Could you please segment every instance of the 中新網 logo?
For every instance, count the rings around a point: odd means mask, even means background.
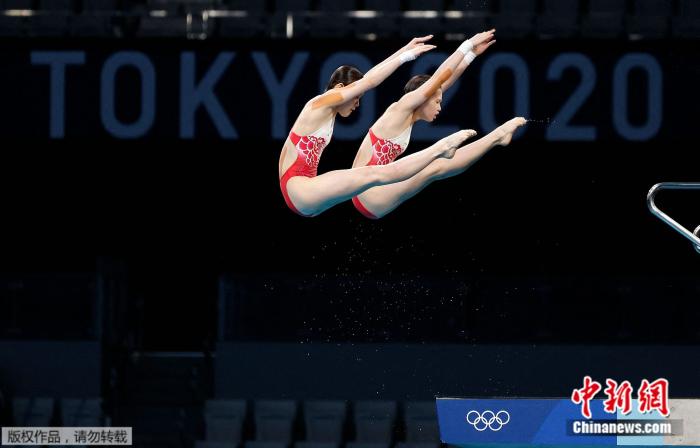
[[[668,397],[669,381],[663,378],[650,382],[644,378],[637,392],[638,411],[643,414],[657,410],[664,417],[669,417]],[[603,402],[603,408],[606,413],[614,414],[619,410],[624,416],[632,411],[632,387],[629,381],[624,381],[618,385],[615,380],[607,379],[606,383],[607,387],[603,391],[608,398]],[[589,376],[585,376],[583,387],[572,392],[571,400],[575,404],[581,404],[581,414],[586,418],[591,419],[590,401],[604,388],[599,382],[595,381]]]

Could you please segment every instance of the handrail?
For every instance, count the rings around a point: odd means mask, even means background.
[[[657,207],[654,201],[658,192],[665,189],[672,190],[700,190],[700,183],[686,183],[666,182],[654,185],[649,191],[647,195],[647,203],[649,208],[652,213],[679,233],[692,242],[696,250],[700,253],[700,225],[692,232],[687,229]]]

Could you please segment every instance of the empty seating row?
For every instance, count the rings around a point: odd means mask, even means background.
[[[491,1],[444,0],[431,1],[367,0],[363,2],[339,0],[276,0],[271,10],[263,0],[150,0],[141,2],[110,0],[85,1],[80,8],[75,0],[0,0],[0,7],[7,12],[0,15],[0,36],[90,36],[107,37],[134,36],[191,37],[299,37],[340,38],[352,36],[369,38],[408,37],[426,33],[462,36],[489,27],[496,27],[501,37],[521,38],[528,37],[556,38],[585,37],[591,38],[642,37],[651,38],[700,36],[700,1],[691,0],[632,0],[499,0],[497,10]],[[36,7],[39,12],[30,15],[14,14],[13,10]],[[357,8],[366,8],[370,13],[353,13]]]
[[[335,443],[321,442],[297,442],[293,444],[293,448],[388,448],[437,448],[441,445],[437,442],[417,442],[413,443],[405,442],[399,442],[393,445],[388,444],[376,443],[348,442],[343,445]],[[290,445],[280,442],[269,442],[249,441],[242,443],[228,442],[195,441],[195,448],[289,448]]]
[[[103,426],[104,422],[101,399],[97,398],[84,399],[80,398],[64,398],[59,400],[43,397],[17,397],[12,400],[11,415],[11,420],[14,426],[35,426],[48,427],[55,423],[61,426],[76,427],[88,427]]]
[[[405,441],[409,443],[439,443],[436,409],[434,401],[416,402],[408,402],[400,409],[396,401],[357,401],[350,403],[343,401],[306,401],[300,406],[293,400],[257,400],[249,407],[246,400],[208,400],[205,405],[204,416],[207,442],[218,442],[240,444],[243,440],[243,429],[246,419],[251,420],[255,428],[254,441],[290,444],[293,440],[293,427],[298,417],[302,420],[305,434],[304,441],[311,443],[323,443],[336,444],[326,448],[332,448],[345,440],[345,428],[349,425],[352,429],[354,442],[366,444],[378,444],[376,448],[386,447],[392,442],[399,416],[405,430]]]

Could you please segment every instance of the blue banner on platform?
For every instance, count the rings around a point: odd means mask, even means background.
[[[437,408],[441,439],[445,443],[456,445],[520,445],[631,446],[669,445],[682,446],[700,446],[700,441],[692,428],[700,402],[693,400],[671,400],[671,415],[665,418],[657,411],[642,414],[635,410],[626,414],[605,412],[603,399],[590,400],[591,418],[582,417],[581,405],[574,404],[571,399],[473,399],[437,398]],[[688,431],[684,432],[684,420]]]

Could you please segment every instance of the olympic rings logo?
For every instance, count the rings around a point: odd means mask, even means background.
[[[487,410],[481,413],[475,410],[470,410],[466,416],[466,421],[478,431],[485,431],[487,428],[493,431],[498,431],[511,420],[508,412],[504,410],[495,413],[491,410]]]

